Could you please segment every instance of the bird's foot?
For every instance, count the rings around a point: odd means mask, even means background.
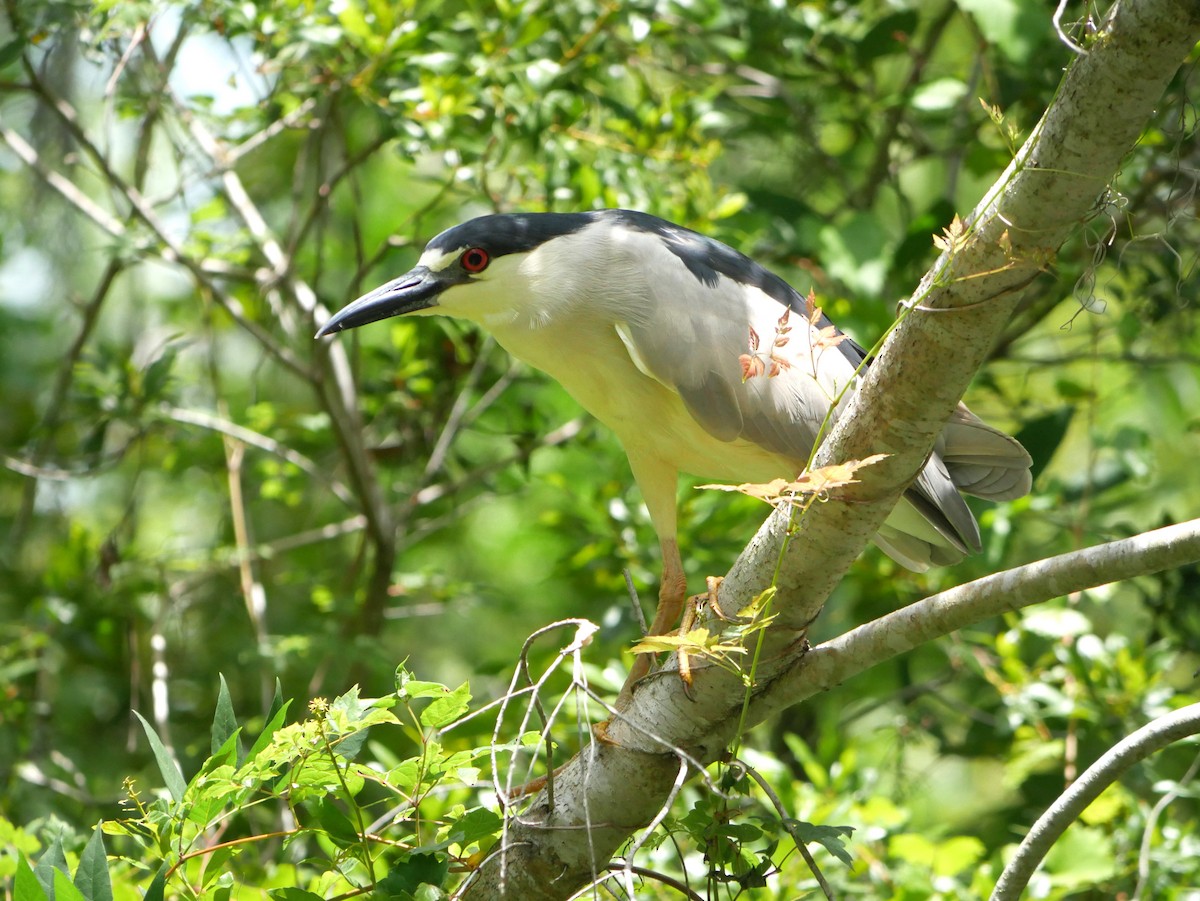
[[[711,576],[706,579],[707,588],[705,592],[688,597],[685,602],[679,605],[682,609],[679,626],[671,631],[670,638],[659,643],[655,648],[652,641],[645,641],[654,637],[654,633],[648,634],[642,642],[650,646],[636,652],[636,657],[614,707],[619,711],[626,710],[630,703],[637,685],[653,673],[654,658],[657,653],[674,650],[679,662],[678,672],[687,698],[694,700],[692,688],[693,679],[692,654],[684,640],[694,627],[700,611],[706,606],[715,611],[718,617],[727,622],[720,612],[717,600],[721,577]]]
[[[702,595],[698,595],[697,598],[703,598],[708,608],[716,618],[726,623],[733,623],[732,619],[724,614],[718,602],[719,589],[724,580],[722,576],[707,576],[706,581],[706,592]]]
[[[706,606],[720,619],[725,620],[717,601],[720,584],[723,579],[719,576],[708,576],[706,580],[706,592],[690,597],[684,609],[678,634],[681,640],[691,631],[701,610]],[[681,643],[678,650],[679,670],[685,694],[691,700],[695,700],[692,687],[693,680],[691,660],[691,656],[685,644]]]

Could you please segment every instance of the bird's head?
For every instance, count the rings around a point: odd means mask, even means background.
[[[445,314],[493,327],[521,317],[537,318],[548,294],[562,295],[562,286],[572,271],[569,260],[559,258],[568,252],[569,238],[594,223],[594,213],[542,214],[499,214],[480,217],[446,230],[430,241],[413,269],[355,300],[330,318],[317,333],[319,337],[403,314]],[[558,273],[555,280],[547,278],[547,272]]]

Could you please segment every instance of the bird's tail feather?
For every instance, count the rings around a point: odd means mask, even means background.
[[[997,502],[1024,496],[1031,488],[1030,455],[1015,439],[983,422],[961,403],[946,425],[927,464],[873,540],[883,551],[906,568],[916,571],[957,563],[967,554],[981,550],[979,527],[959,491]]]
[[[956,487],[967,494],[995,501],[1011,500],[1026,495],[1031,489],[1031,457],[1016,439],[986,424],[961,403],[945,427],[934,450],[942,459]]]
[[[900,501],[873,538],[873,542],[887,555],[906,568],[915,572],[923,572],[932,567],[948,566],[960,562],[967,552],[960,539],[948,535],[944,520],[936,510],[929,511],[929,502],[910,490]]]

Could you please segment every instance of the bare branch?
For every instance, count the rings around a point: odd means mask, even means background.
[[[318,346],[316,356],[322,368],[320,375],[305,369],[304,376],[317,388],[319,397],[330,417],[350,475],[350,481],[366,515],[369,535],[375,551],[370,579],[359,623],[348,622],[349,628],[371,633],[382,623],[392,568],[396,555],[395,522],[377,480],[375,470],[365,447],[356,388],[345,347],[337,341]],[[218,172],[225,195],[255,241],[259,251],[271,267],[271,280],[285,288],[288,295],[305,315],[302,322],[297,322],[290,306],[276,308],[282,328],[295,336],[301,323],[311,323],[327,315],[311,285],[291,272],[292,256],[285,251],[234,169],[223,144],[183,104],[177,104],[179,114],[197,145],[209,158]]]
[[[273,439],[217,415],[197,410],[190,410],[169,405],[162,408],[164,414],[174,421],[209,429],[275,455],[296,466],[317,480],[328,483],[331,491],[345,504],[354,505],[355,501],[346,486],[339,481],[329,477],[328,473],[307,457]]]
[[[1042,859],[1070,824],[1108,787],[1133,765],[1170,744],[1186,737],[1200,733],[1200,704],[1193,704],[1156,719],[1127,737],[1110,749],[1058,798],[1035,824],[1003,871],[990,897],[991,901],[1015,901],[1021,894]]]

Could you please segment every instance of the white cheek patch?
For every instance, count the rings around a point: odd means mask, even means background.
[[[424,253],[418,261],[418,265],[424,266],[433,272],[438,272],[447,268],[457,260],[465,248],[460,248],[450,251],[439,251],[429,250]]]

